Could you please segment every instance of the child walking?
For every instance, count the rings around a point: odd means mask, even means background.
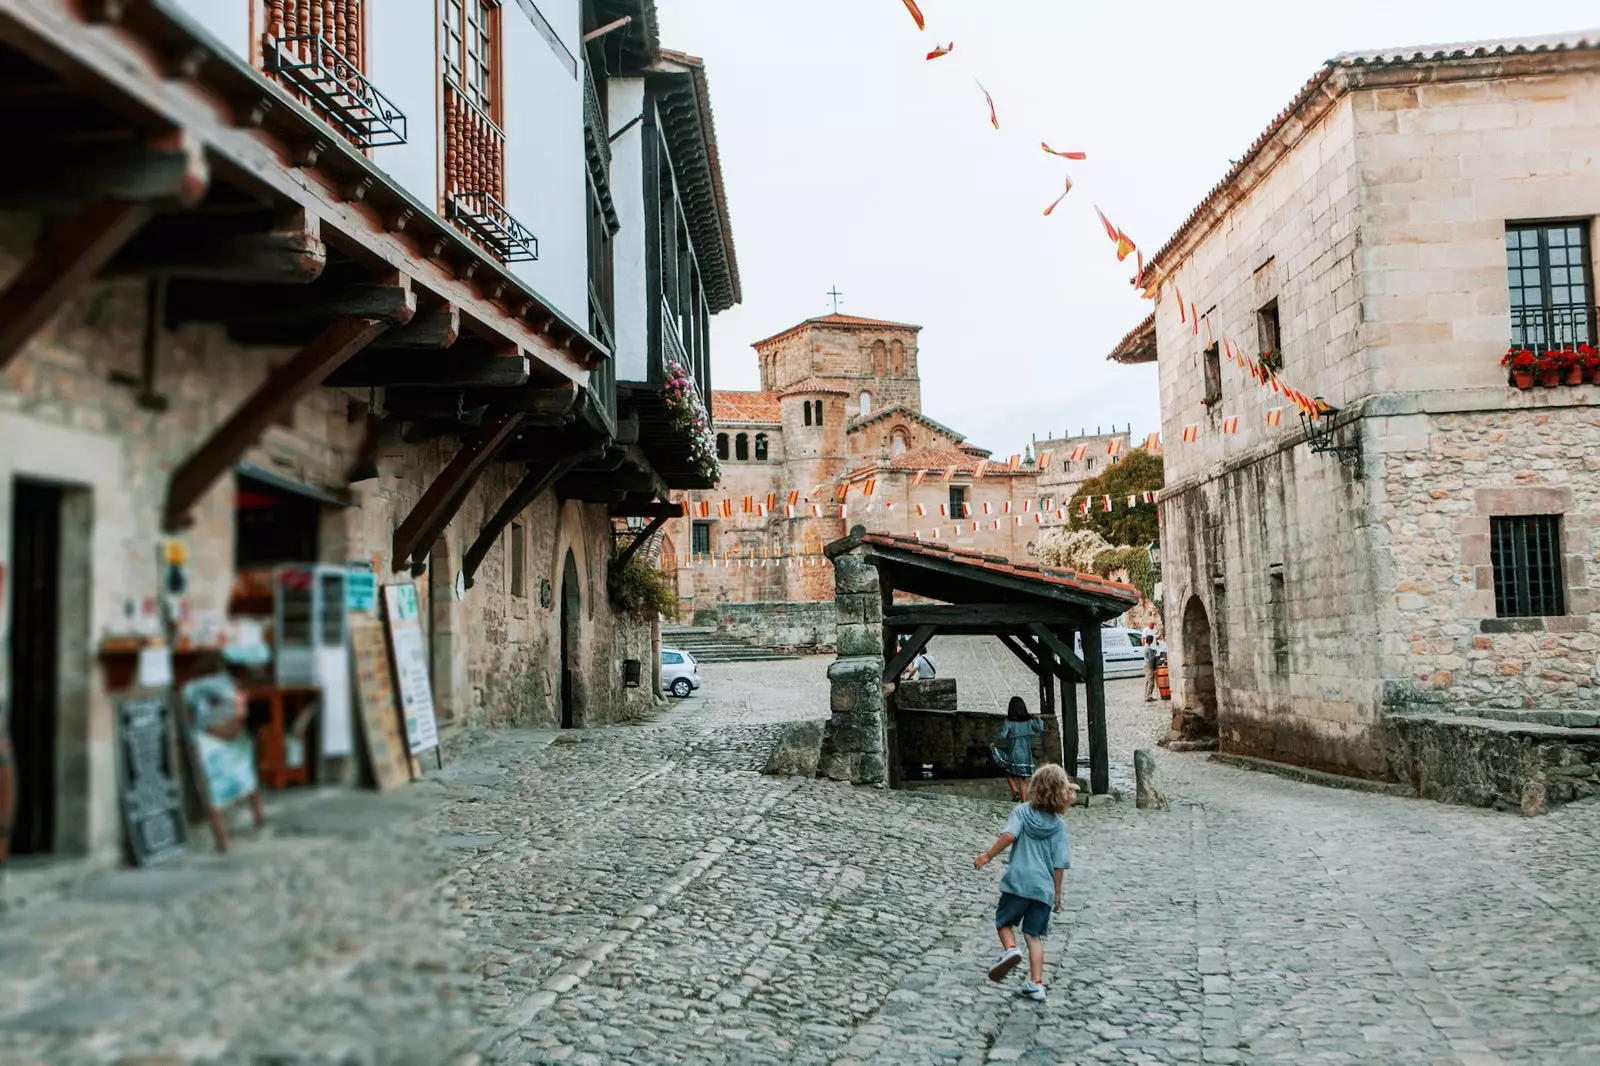
[[[1070,865],[1070,846],[1065,825],[1060,816],[1072,802],[1076,787],[1059,765],[1046,764],[1034,773],[1028,786],[1029,800],[1014,807],[1001,835],[990,849],[974,858],[974,869],[981,869],[1009,847],[1012,854],[1001,883],[1001,895],[996,910],[996,927],[1003,951],[989,971],[990,980],[1000,982],[1023,961],[1013,929],[1020,924],[1028,949],[1029,975],[1018,995],[1043,1003],[1047,996],[1043,979],[1044,955],[1043,938],[1047,935],[1052,911],[1060,911],[1062,875]]]
[[[1030,739],[1044,732],[1044,721],[1030,717],[1026,704],[1022,698],[1013,696],[1009,701],[1006,721],[998,744],[991,748],[992,756],[1006,775],[1013,796],[1019,803],[1027,800],[1028,781],[1035,772]]]

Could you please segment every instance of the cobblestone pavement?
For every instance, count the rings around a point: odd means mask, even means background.
[[[9,1063],[860,1063],[1374,1063],[1395,1064],[1600,1063],[1600,923],[1591,897],[1600,865],[1600,804],[1578,804],[1534,820],[1312,786],[1161,753],[1171,810],[1140,812],[1127,802],[1069,812],[1076,864],[1050,943],[1048,1004],[1025,1002],[985,980],[998,871],[969,867],[1003,823],[1005,803],[760,777],[759,768],[781,721],[826,714],[825,659],[703,667],[703,692],[646,724],[580,733],[488,733],[431,779],[388,795],[307,795],[278,804],[269,836],[167,871],[102,874],[60,899],[31,902],[0,917],[0,1062]],[[942,674],[959,677],[965,703],[1034,691],[997,642],[936,646]],[[1110,683],[1114,759],[1158,735],[1166,705],[1144,706],[1138,680]]]

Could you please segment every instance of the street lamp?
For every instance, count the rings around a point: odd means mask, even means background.
[[[1160,545],[1158,541],[1153,541],[1147,547],[1147,556],[1153,573],[1159,574],[1162,569],[1162,561]]]

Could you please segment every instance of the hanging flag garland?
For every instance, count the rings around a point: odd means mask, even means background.
[[[905,5],[915,22],[920,32],[926,29],[925,19],[917,3],[913,0],[904,0]]]
[[[934,49],[927,54],[926,59],[930,61],[940,58],[949,54],[953,49],[953,41],[947,45],[936,45]]]

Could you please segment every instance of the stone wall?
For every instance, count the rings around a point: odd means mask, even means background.
[[[1600,730],[1571,728],[1545,724],[1447,716],[1393,715],[1386,724],[1387,751],[1399,777],[1413,786],[1423,798],[1535,815],[1555,806],[1600,794]]]
[[[999,738],[1007,717],[1004,713],[902,708],[896,712],[898,746],[902,775],[907,781],[921,778],[924,765],[932,765],[933,777],[962,779],[999,777],[1003,774],[992,757],[991,746],[1002,745]],[[1030,744],[1036,766],[1055,759],[1061,750],[1060,726],[1057,717],[1044,718],[1045,732],[1031,739]]]
[[[831,717],[825,727],[818,773],[835,780],[882,787],[890,782],[887,756],[890,746],[885,692],[881,590],[877,570],[859,554],[845,554],[834,559],[839,619],[837,642],[838,658],[828,669]]]
[[[713,625],[721,632],[761,646],[822,652],[832,650],[836,640],[836,608],[832,599],[818,602],[719,603],[716,607],[696,612],[693,620],[696,625]]]

